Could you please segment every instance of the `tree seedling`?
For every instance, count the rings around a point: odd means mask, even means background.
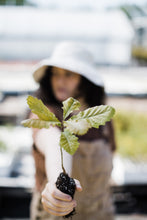
[[[75,182],[73,178],[69,177],[64,167],[63,160],[63,149],[71,155],[75,153],[79,146],[78,137],[75,135],[82,135],[86,134],[89,129],[93,127],[98,129],[100,125],[103,125],[113,117],[115,110],[113,107],[106,105],[102,105],[88,108],[83,111],[79,111],[78,113],[71,116],[71,113],[76,110],[79,110],[80,105],[81,106],[79,101],[71,97],[66,100],[62,102],[63,106],[63,117],[62,122],[57,118],[54,113],[49,110],[43,103],[40,99],[34,97],[29,95],[27,99],[27,102],[32,112],[38,116],[38,119],[27,119],[22,121],[21,124],[26,127],[33,128],[40,128],[38,129],[44,128],[48,129],[51,126],[56,126],[60,127],[61,131],[59,146],[60,146],[61,160],[61,164],[63,172],[59,174],[56,183],[57,188],[61,191],[70,195],[73,199],[76,187]],[[75,208],[74,210],[63,218],[67,218],[71,216],[75,213]]]

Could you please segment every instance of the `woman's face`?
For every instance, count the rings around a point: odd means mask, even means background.
[[[68,98],[71,97],[75,97],[79,94],[78,87],[80,83],[81,77],[80,75],[71,71],[66,70],[61,68],[56,67],[52,67],[52,73],[51,82],[52,88],[54,95],[58,101],[63,101]]]

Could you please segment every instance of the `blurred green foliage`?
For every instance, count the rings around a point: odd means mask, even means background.
[[[117,147],[117,152],[123,156],[139,160],[147,160],[147,115],[146,113],[142,113],[123,111],[117,111],[114,120],[115,135]]]
[[[147,47],[143,46],[145,47],[139,45],[137,46],[138,45],[133,45],[132,47],[132,51],[131,52],[133,57],[135,57],[139,59],[147,60]]]
[[[0,5],[19,5],[17,6],[21,5],[24,5],[26,1],[27,0],[0,0]]]
[[[5,143],[4,142],[0,140],[0,152],[2,152],[6,151],[7,147]]]

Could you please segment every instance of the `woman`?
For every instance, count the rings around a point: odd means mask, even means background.
[[[32,149],[35,162],[36,174],[35,173],[36,180],[31,203],[31,220],[44,219],[52,220],[55,219],[59,220],[65,215],[69,213],[76,207],[76,213],[78,213],[71,218],[74,220],[109,220],[113,219],[114,210],[111,197],[109,190],[109,180],[112,169],[112,157],[115,146],[112,122],[107,122],[105,126],[100,126],[99,129],[92,128],[84,135],[79,137],[80,145],[74,156],[71,156],[63,150],[64,164],[65,168],[68,173],[76,182],[76,191],[74,199],[58,190],[55,185],[56,180],[60,172],[62,172],[60,160],[59,139],[61,130],[56,127],[51,127],[48,129],[32,129],[33,145]],[[34,95],[43,101],[43,102],[61,121],[62,117],[62,102],[69,97],[73,97],[79,100],[81,104],[81,110],[105,103],[105,95],[103,83],[101,78],[98,74],[93,64],[93,58],[90,52],[85,49],[79,44],[72,42],[61,42],[55,49],[51,58],[42,61],[34,67],[33,76],[36,82],[38,82],[40,86]],[[37,118],[37,116],[30,112],[29,118]]]

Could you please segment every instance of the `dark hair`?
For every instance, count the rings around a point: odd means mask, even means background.
[[[104,104],[105,102],[105,94],[104,87],[98,86],[88,80],[84,77],[82,75],[82,79],[81,82],[79,86],[80,96],[82,96],[84,97],[87,104],[91,107],[98,105]],[[51,84],[51,80],[52,70],[51,72],[52,67],[47,67],[45,73],[40,82],[40,86],[39,88],[33,95],[38,98],[42,100],[44,104],[53,105],[61,105],[62,103],[57,100],[54,95],[52,89]]]

